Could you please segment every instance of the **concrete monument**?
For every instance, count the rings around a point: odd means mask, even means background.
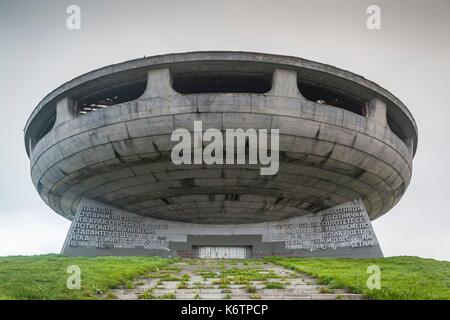
[[[47,95],[34,110],[25,126],[25,146],[31,162],[32,180],[41,198],[57,213],[73,221],[62,251],[68,255],[151,255],[213,258],[254,257],[269,255],[359,257],[381,257],[382,253],[370,222],[388,212],[401,198],[410,183],[413,159],[417,144],[417,128],[413,117],[405,105],[391,93],[369,80],[345,70],[295,57],[243,52],[191,52],[142,58],[98,69],[67,82]],[[180,147],[178,139],[184,132],[192,144],[192,154]],[[236,149],[230,149],[229,133],[244,133],[242,140],[236,137]],[[197,135],[200,123],[203,135]]]

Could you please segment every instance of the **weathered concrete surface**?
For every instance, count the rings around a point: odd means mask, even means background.
[[[336,299],[351,300],[359,300],[365,298],[359,294],[352,294],[343,289],[331,289],[324,285],[320,285],[316,279],[307,275],[280,267],[260,260],[233,261],[213,260],[184,260],[171,264],[168,270],[163,269],[135,279],[133,288],[124,288],[111,290],[112,295],[117,299],[124,300],[149,299],[217,300],[228,299],[240,300],[261,299],[288,300],[332,300]],[[232,272],[234,268],[253,274],[254,278],[248,275],[245,284],[242,280],[230,277],[228,271]],[[283,284],[281,289],[269,289],[265,287],[271,283]],[[171,275],[173,280],[177,277],[186,280],[172,281],[165,281],[165,275]],[[261,277],[265,280],[253,280]],[[216,274],[211,278],[206,275]]]
[[[298,58],[245,52],[197,52],[159,56],[135,60],[97,70],[72,80],[48,94],[33,112],[25,128],[25,143],[30,158],[32,180],[41,197],[53,210],[69,219],[73,219],[82,198],[88,198],[147,217],[166,221],[203,224],[248,224],[279,221],[318,212],[361,198],[371,220],[375,219],[390,210],[401,198],[410,183],[413,157],[417,146],[417,128],[413,118],[404,104],[383,88],[355,74],[330,66]],[[192,131],[195,120],[203,121],[203,129],[280,129],[280,168],[277,175],[260,176],[260,165],[174,165],[169,157],[172,148],[171,135],[176,128],[185,128]],[[238,78],[253,75],[272,80],[272,86],[264,93],[235,92],[182,94],[175,90],[172,81],[173,75],[194,77],[208,72],[219,76],[231,74]],[[365,111],[359,114],[331,105],[306,99],[302,92],[302,83],[319,84],[365,102]],[[125,96],[137,86],[143,89],[139,96],[93,112],[81,114],[81,102],[100,100],[120,89]],[[234,242],[222,237],[216,241]]]
[[[335,107],[312,102],[303,98],[297,88],[296,73],[291,70],[274,69],[274,87],[266,94],[227,93],[219,94],[179,94],[171,89],[169,68],[151,69],[148,74],[148,87],[142,96],[136,100],[70,118],[67,108],[68,100],[61,99],[57,109],[65,113],[58,117],[53,129],[35,144],[31,153],[31,172],[33,181],[43,200],[59,214],[72,219],[82,196],[91,198],[147,216],[182,221],[218,221],[231,223],[238,219],[243,222],[267,221],[301,215],[306,211],[316,211],[358,198],[362,198],[372,219],[382,215],[398,202],[409,184],[412,170],[412,149],[391,132],[386,123],[386,104],[375,96],[370,102],[370,115],[366,117]],[[170,162],[170,151],[173,145],[169,138],[174,129],[185,128],[192,130],[194,120],[203,120],[203,130],[210,128],[224,129],[247,128],[280,130],[280,171],[276,176],[266,177],[258,175],[259,166],[202,165],[192,166],[176,166]],[[239,195],[236,201],[226,200],[229,194]]]
[[[196,65],[200,69],[210,62],[216,64],[225,63],[230,66],[235,65],[240,70],[247,70],[252,71],[264,69],[272,71],[275,66],[281,66],[285,68],[298,70],[301,74],[302,78],[330,84],[338,88],[343,88],[369,99],[376,96],[381,97],[388,102],[390,108],[395,109],[405,126],[411,126],[408,130],[414,138],[414,149],[417,145],[417,128],[413,117],[405,105],[388,91],[371,81],[351,72],[328,65],[296,57],[260,53],[244,52],[227,52],[211,51],[207,52],[193,52],[161,55],[132,60],[98,69],[78,77],[62,85],[50,93],[40,102],[31,115],[25,127],[26,134],[25,141],[34,133],[40,121],[44,121],[40,114],[49,115],[60,96],[68,95],[78,98],[83,96],[97,93],[109,86],[127,82],[134,83],[141,79],[146,77],[148,69],[156,68],[161,65],[169,66],[173,71],[184,70],[186,65]]]
[[[159,220],[148,218],[87,199],[83,199],[71,226],[61,253],[69,256],[130,255],[159,255],[165,257],[199,257],[199,248],[223,246],[246,248],[248,257],[281,256],[297,256],[306,257],[310,256],[376,258],[383,256],[369,218],[361,201],[344,204],[315,214],[281,220],[275,222],[228,224],[200,224]]]

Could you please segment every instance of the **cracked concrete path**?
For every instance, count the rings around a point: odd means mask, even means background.
[[[325,285],[320,285],[316,279],[305,274],[278,266],[266,261],[253,259],[249,260],[215,260],[193,259],[182,259],[156,271],[150,272],[146,275],[136,278],[132,286],[111,290],[109,295],[121,299],[208,299],[212,300],[231,299],[274,299],[278,300],[289,299],[307,300],[312,299],[364,299],[362,295],[349,293],[342,289],[331,289]]]

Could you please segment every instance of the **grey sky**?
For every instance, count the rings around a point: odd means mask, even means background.
[[[446,201],[450,194],[449,148],[450,128],[449,124],[450,110],[448,97],[450,90],[450,0],[419,1],[381,0],[262,1],[169,0],[159,1],[34,1],[0,0],[0,73],[2,154],[0,160],[0,255],[59,252],[70,223],[49,209],[39,197],[31,182],[28,159],[23,144],[23,128],[34,107],[49,92],[66,81],[95,68],[135,58],[165,53],[204,50],[227,50],[254,51],[297,56],[329,64],[358,73],[388,89],[408,106],[417,121],[419,132],[419,143],[411,185],[398,205],[385,215],[374,222],[374,227],[385,255],[414,255],[450,260],[450,213]],[[71,3],[81,6],[82,30],[70,32],[66,27],[66,9]],[[366,28],[366,7],[374,3],[381,7],[382,30],[371,31]]]

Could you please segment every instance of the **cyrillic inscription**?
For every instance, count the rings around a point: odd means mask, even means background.
[[[297,223],[293,223],[285,224],[281,223],[277,225],[276,230],[263,234],[263,241],[284,241],[286,249],[303,249],[312,250],[343,247],[371,247],[378,244],[367,213],[361,200],[356,200],[344,205],[329,209],[318,215],[298,218]]]
[[[146,222],[143,217],[135,216],[115,215],[112,209],[85,205],[79,207],[76,217],[73,222],[72,229],[68,244],[69,247],[74,247],[83,246],[99,248],[133,248],[140,247],[146,249],[169,249],[169,243],[164,235],[168,227],[167,224],[154,224]]]

